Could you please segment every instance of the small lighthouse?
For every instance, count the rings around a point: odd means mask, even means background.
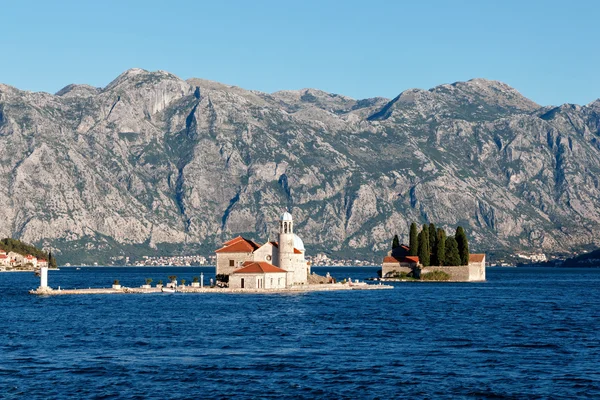
[[[48,266],[42,266],[39,271],[40,277],[40,286],[37,290],[47,290],[48,288]]]

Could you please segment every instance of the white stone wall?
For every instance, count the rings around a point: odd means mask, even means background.
[[[479,263],[470,263],[469,266],[469,281],[485,281],[486,277],[485,260],[483,262]]]
[[[260,262],[267,262],[273,265],[278,266],[279,262],[278,258],[279,256],[278,248],[269,242],[265,244],[255,251],[253,255],[253,261]]]
[[[238,289],[242,288],[242,278],[244,281],[243,289],[281,289],[286,287],[286,273],[243,273],[241,274],[231,274],[229,282],[229,287],[233,289]],[[262,285],[259,285],[259,281],[262,281]]]
[[[235,270],[240,268],[244,262],[249,261],[253,261],[253,253],[217,253],[216,274],[225,274],[230,275]],[[230,266],[230,260],[234,260],[234,266]]]
[[[265,289],[281,289],[287,287],[286,277],[287,273],[265,273]]]

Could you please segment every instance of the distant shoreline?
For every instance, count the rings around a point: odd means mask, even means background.
[[[32,269],[30,270],[8,270],[0,271],[0,273],[11,273],[28,272],[35,272],[37,271]],[[58,271],[61,269],[59,268],[50,268],[49,271]]]

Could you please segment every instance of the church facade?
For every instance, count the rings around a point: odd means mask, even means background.
[[[279,238],[277,242],[271,241],[261,245],[251,240],[239,236],[224,243],[222,248],[216,250],[216,275],[229,275],[229,284],[230,288],[274,289],[306,284],[310,273],[310,267],[305,258],[305,250],[303,242],[294,232],[294,224],[292,216],[289,212],[284,212],[279,219]]]

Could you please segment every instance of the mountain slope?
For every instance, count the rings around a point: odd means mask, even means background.
[[[100,259],[132,251],[208,251],[226,237],[243,232],[264,240],[275,236],[275,220],[285,206],[293,211],[298,231],[311,251],[325,250],[349,255],[383,253],[394,233],[407,235],[410,221],[431,222],[450,228],[459,223],[467,225],[474,248],[480,251],[511,249],[563,251],[594,243],[600,223],[600,102],[582,106],[540,107],[503,83],[479,79],[423,90],[407,90],[392,100],[380,98],[357,100],[312,89],[268,94],[199,79],[182,80],[168,72],[134,69],[125,72],[104,88],[70,84],[55,95],[26,92],[0,84],[0,188],[0,234],[59,249],[68,260],[81,259],[83,251]]]

